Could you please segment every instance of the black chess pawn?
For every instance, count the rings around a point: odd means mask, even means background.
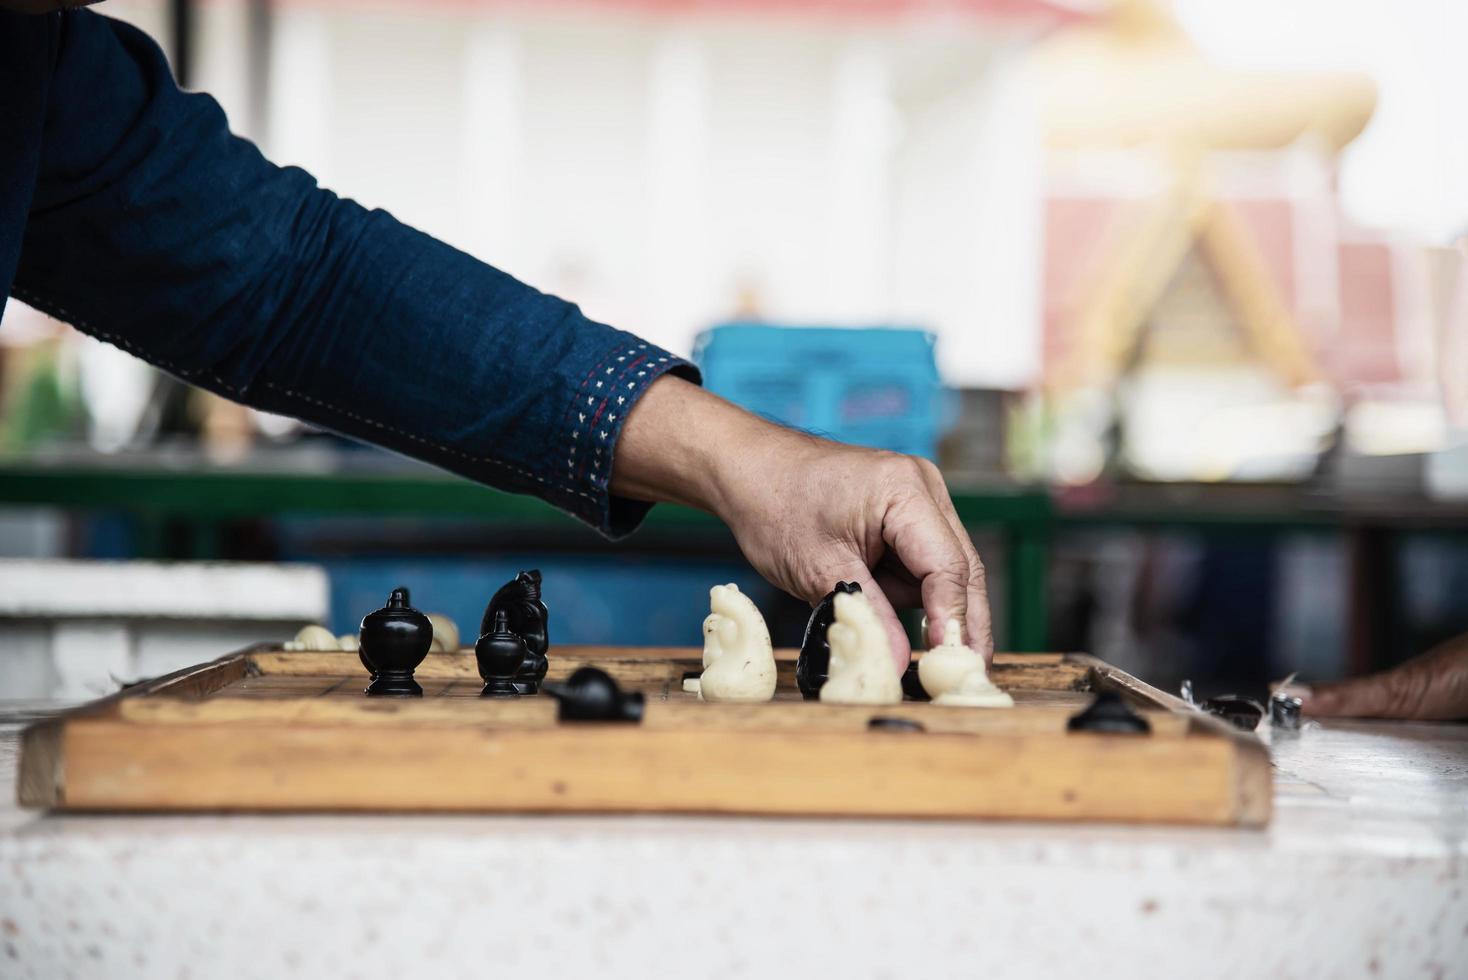
[[[544,685],[546,692],[559,700],[558,719],[564,722],[641,722],[644,713],[645,699],[642,692],[623,692],[612,677],[598,668],[582,667],[577,670],[563,683],[548,683]]]
[[[502,586],[491,598],[481,622],[481,635],[492,632],[499,612],[507,614],[508,629],[524,641],[527,653],[513,683],[518,694],[537,694],[548,669],[548,609],[542,599],[540,570],[521,571],[516,578]]]
[[[408,588],[400,587],[393,590],[385,606],[366,616],[362,621],[359,636],[360,656],[373,678],[365,693],[370,696],[422,696],[422,687],[413,679],[414,670],[425,658],[432,644],[432,624],[426,616],[409,605]]]
[[[509,629],[507,612],[503,609],[498,611],[491,631],[480,636],[475,646],[475,652],[479,673],[485,682],[480,696],[487,697],[512,697],[520,695],[514,684],[515,676],[522,666],[527,654],[525,641]]]
[[[815,700],[828,677],[830,654],[827,632],[835,620],[835,596],[839,593],[854,594],[862,591],[858,583],[852,582],[838,582],[834,590],[822,599],[813,611],[807,625],[796,666],[796,678],[799,689],[806,700]]]
[[[1113,692],[1102,692],[1085,710],[1070,718],[1067,724],[1067,730],[1073,732],[1144,734],[1150,732],[1150,723],[1132,710],[1120,696]]]

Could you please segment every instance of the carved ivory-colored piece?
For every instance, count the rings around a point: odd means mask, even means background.
[[[441,613],[428,613],[428,617],[433,628],[433,640],[430,650],[440,652],[455,652],[459,649],[460,641],[460,632],[455,622],[447,616]]]
[[[945,625],[945,636],[943,644],[927,652],[919,661],[919,680],[937,705],[980,707],[1012,707],[1014,702],[1011,696],[999,688],[988,678],[983,656],[961,644],[961,631],[957,620],[949,620]],[[936,655],[938,659],[929,667],[929,659]]]
[[[839,593],[834,597],[835,620],[826,633],[831,653],[828,677],[818,696],[822,702],[844,704],[892,704],[901,702],[903,697],[900,675],[892,658],[886,632],[866,596],[860,593]]]
[[[777,676],[772,644],[766,624],[754,603],[733,584],[714,586],[710,591],[711,614],[704,620],[704,670],[699,682],[699,696],[706,701],[767,701],[774,696]]]
[[[945,625],[944,639],[942,644],[927,651],[918,661],[918,672],[920,683],[929,696],[935,699],[955,689],[967,674],[976,668],[983,671],[982,656],[962,643],[962,629],[957,619],[949,619]]]
[[[284,644],[283,649],[287,651],[335,651],[341,649],[336,636],[324,627],[319,625],[309,625],[304,627],[298,632],[293,640]]]

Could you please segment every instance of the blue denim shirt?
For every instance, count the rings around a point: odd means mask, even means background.
[[[620,429],[642,391],[666,370],[697,381],[693,366],[628,333],[589,320],[572,304],[547,295],[378,211],[325,191],[300,168],[274,166],[249,142],[231,135],[223,111],[209,96],[179,91],[157,46],[139,30],[89,11],[37,16],[0,14],[0,287],[7,293],[192,383],[248,405],[298,418],[424,460],[503,490],[535,494],[615,536],[631,531],[649,507],[608,494],[608,481]]]

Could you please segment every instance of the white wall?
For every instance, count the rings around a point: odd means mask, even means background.
[[[686,353],[697,330],[751,305],[770,319],[835,324],[905,323],[938,330],[949,382],[1020,386],[1035,372],[1038,331],[1039,143],[1026,93],[1005,81],[1016,39],[970,19],[910,22],[719,16],[675,17],[581,8],[479,10],[452,5],[379,4],[359,7],[294,3],[278,7],[268,132],[256,135],[275,160],[307,166],[330,188],[398,216],[531,282],[581,303],[588,313]],[[248,122],[239,0],[224,0],[202,7],[198,85],[217,91],[239,127]],[[163,22],[157,0],[132,0],[110,8],[157,31]]]

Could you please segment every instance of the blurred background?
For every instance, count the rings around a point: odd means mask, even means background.
[[[1001,649],[1091,651],[1163,687],[1253,693],[1291,671],[1319,680],[1392,664],[1468,627],[1468,164],[1466,7],[1446,0],[640,0],[109,0],[101,12],[138,23],[164,45],[183,84],[218,97],[237,132],[340,193],[391,213],[611,322],[699,360],[712,389],[789,425],[938,459],[990,568]],[[758,598],[778,643],[797,644],[808,610],[761,584],[717,523],[664,507],[632,541],[614,548],[550,508],[476,487],[408,461],[210,397],[10,300],[0,332],[0,543],[0,638],[12,653],[0,697],[80,696],[320,621],[345,634],[400,581],[471,636],[490,593],[523,566],[544,569],[554,642],[696,645],[710,583],[734,580]],[[102,558],[170,564],[75,565]]]

